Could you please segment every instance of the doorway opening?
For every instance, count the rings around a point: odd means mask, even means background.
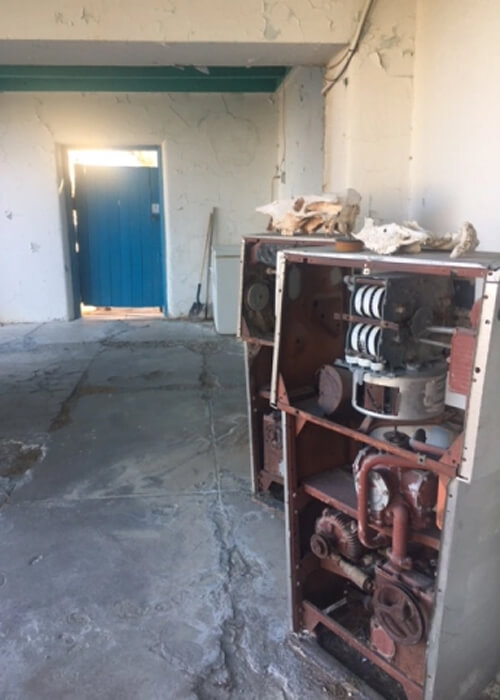
[[[167,313],[165,255],[160,154],[158,147],[90,149],[67,148],[68,175],[71,201],[71,226],[75,241],[69,246],[74,257],[73,272],[73,290],[81,315],[97,318],[120,318],[163,317]]]

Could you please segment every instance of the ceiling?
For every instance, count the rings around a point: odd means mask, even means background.
[[[323,66],[343,45],[301,43],[171,42],[127,41],[0,40],[0,91],[7,92],[40,91],[111,92],[257,92],[272,93],[278,88],[290,67],[298,65]]]
[[[342,48],[344,44],[263,42],[179,42],[78,40],[74,41],[60,40],[0,40],[0,65],[89,66],[229,66],[268,66],[325,65],[337,51]]]

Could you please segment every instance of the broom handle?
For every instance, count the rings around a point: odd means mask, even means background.
[[[205,266],[206,261],[208,252],[209,244],[210,233],[212,229],[213,223],[212,224],[213,218],[214,210],[212,209],[209,216],[206,234],[205,239],[205,243],[202,258],[199,278],[200,288],[203,280],[203,273]]]
[[[210,264],[211,262],[209,258],[207,267],[206,288],[206,294],[205,311],[204,309],[205,316],[205,320],[209,319],[208,318],[208,309],[210,293],[209,284],[210,286]],[[211,254],[214,234],[214,225],[215,207],[211,213],[211,222],[210,231],[208,239],[208,245],[209,255]]]

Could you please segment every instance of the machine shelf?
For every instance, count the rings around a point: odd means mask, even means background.
[[[333,470],[317,474],[302,481],[302,487],[307,494],[317,499],[332,507],[342,511],[353,518],[357,518],[357,499],[352,475],[341,469],[333,469]]]
[[[451,478],[456,477],[456,466],[447,464],[402,448],[388,442],[381,443],[381,441],[359,430],[336,422],[311,412],[313,400],[297,401],[295,406],[279,401],[277,405],[278,409],[326,429],[346,436],[356,441],[398,456],[407,461],[415,461],[415,468],[427,469],[431,466],[436,467],[442,475]]]
[[[353,518],[357,519],[357,497],[352,475],[342,469],[338,468],[317,474],[302,481],[304,492],[327,505],[343,512]],[[440,545],[440,531],[436,528],[424,531],[417,531],[413,533],[410,541],[438,550]],[[387,535],[391,536],[391,529],[370,523],[370,527]]]

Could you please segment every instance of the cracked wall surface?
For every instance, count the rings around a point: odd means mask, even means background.
[[[500,70],[498,39],[500,32],[500,15],[497,1],[471,2],[462,0],[458,2],[415,0],[377,0],[361,39],[360,48],[344,78],[326,96],[325,161],[325,187],[334,191],[351,185],[363,194],[362,215],[371,215],[384,221],[415,219],[423,226],[440,232],[457,231],[464,221],[470,220],[478,230],[482,250],[498,250],[500,221],[497,203],[497,173],[500,156],[498,129],[500,114],[500,83],[493,78]]]
[[[416,13],[416,0],[377,0],[369,16],[358,51],[341,81],[330,90],[325,100],[325,164],[324,177],[326,189],[336,191],[349,187],[355,187],[362,195],[360,225],[364,214],[388,220],[407,218],[409,187],[409,166],[413,101],[414,46]],[[328,75],[335,75],[337,71],[333,69]]]
[[[162,148],[164,185],[167,297],[170,316],[187,315],[197,285],[208,216],[212,207],[217,207],[215,244],[239,243],[242,235],[265,230],[267,219],[254,210],[277,195],[274,185],[283,118],[286,124],[286,153],[279,156],[289,186],[297,193],[319,189],[322,157],[322,104],[319,69],[306,68],[293,71],[291,80],[280,95],[204,94],[5,94],[0,103],[0,156],[3,162],[0,196],[0,322],[52,320],[72,317],[72,292],[57,170],[57,145],[85,148],[156,145]]]
[[[477,2],[458,0],[451,4],[443,0],[437,0],[430,4],[419,0],[416,44],[415,93],[415,111],[413,127],[411,213],[422,225],[441,231],[458,230],[464,220],[470,220],[477,229],[483,250],[496,250],[500,249],[500,216],[498,206],[498,164],[500,160],[500,140],[497,135],[500,118],[500,52],[498,46],[500,31],[500,8],[496,0]]]
[[[254,206],[277,196],[294,194],[301,189],[319,189],[319,131],[306,130],[311,114],[321,117],[316,87],[318,68],[298,69],[300,75],[311,74],[304,93],[295,77],[277,99],[258,96],[186,96],[73,95],[3,96],[0,105],[0,157],[5,165],[0,200],[0,321],[60,318],[69,316],[69,290],[58,272],[68,264],[61,244],[54,161],[54,142],[114,145],[121,143],[161,143],[169,178],[167,184],[169,203],[168,231],[170,312],[175,315],[187,312],[195,283],[202,239],[210,206],[220,206],[220,243],[236,242],[241,233],[261,230],[265,224],[253,211]],[[499,61],[496,43],[500,22],[495,0],[476,3],[461,2],[451,8],[444,0],[430,5],[422,0],[377,0],[361,40],[360,48],[344,78],[325,97],[323,187],[336,192],[351,186],[362,192],[362,214],[386,220],[417,217],[423,225],[442,230],[455,230],[465,218],[476,224],[483,248],[498,249],[498,216],[496,212],[496,165],[500,157],[497,127],[500,99],[498,83],[491,80]],[[325,26],[348,14],[351,33],[360,6],[320,0],[304,0],[295,3],[269,2],[258,4],[259,32],[265,32],[265,22],[281,32],[275,41],[288,40],[289,25],[303,28],[321,15]],[[90,28],[100,3],[83,6],[58,2],[52,9],[59,14],[78,9],[76,21]],[[15,26],[18,9],[32,7],[27,1],[2,5]],[[180,18],[184,17],[174,0],[161,10]],[[283,158],[283,128],[287,133],[287,154]],[[44,14],[51,5],[37,4],[35,11]],[[239,45],[220,43],[218,48],[227,59],[226,47]],[[227,31],[235,18],[223,16]],[[285,182],[275,175],[285,169]],[[25,166],[21,168],[18,154],[23,154]],[[253,32],[240,21],[243,31]]]
[[[0,38],[11,39],[133,41],[180,42],[246,42],[279,43],[283,42],[340,43],[347,41],[354,27],[355,13],[361,7],[361,0],[251,0],[245,2],[230,0],[217,0],[209,4],[201,0],[171,0],[161,3],[148,0],[139,4],[131,0],[123,0],[119,3],[99,0],[52,0],[42,3],[32,0],[4,0],[0,16]],[[31,22],[25,22],[28,15]]]
[[[278,123],[278,152],[276,182],[273,198],[285,198],[314,193],[320,193],[322,189],[322,181],[324,125],[324,100],[321,94],[323,74],[323,69],[318,67],[296,67],[287,76],[278,91],[276,97],[279,106]]]
[[[242,234],[263,230],[266,220],[254,211],[255,207],[269,200],[276,159],[277,106],[271,97],[262,95],[207,95],[171,94],[160,95],[94,94],[13,94],[3,96],[0,105],[0,155],[2,162],[2,186],[0,190],[0,321],[39,321],[68,317],[71,308],[70,287],[67,282],[69,266],[65,253],[59,206],[56,167],[56,144],[85,148],[140,145],[162,146],[164,169],[168,299],[170,315],[176,316],[188,313],[197,283],[208,216],[212,207],[218,207],[215,243],[238,243]]]

